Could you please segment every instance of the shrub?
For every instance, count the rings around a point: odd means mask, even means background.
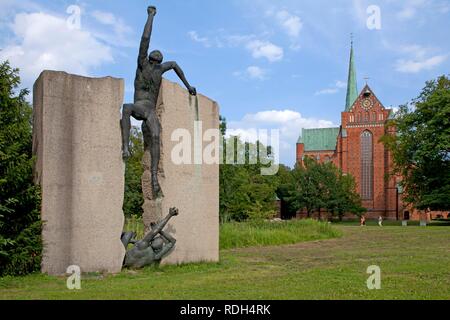
[[[27,89],[16,93],[20,80],[17,69],[12,69],[7,61],[0,64],[0,276],[7,275],[22,275],[39,269],[40,259],[42,248],[41,242],[40,205],[40,190],[33,184],[32,129],[32,109],[25,99],[28,93]]]

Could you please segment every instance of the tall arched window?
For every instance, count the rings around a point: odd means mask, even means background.
[[[361,195],[364,200],[368,200],[373,199],[373,171],[374,173],[373,164],[373,134],[369,131],[364,131],[361,136]]]
[[[366,112],[364,114],[364,122],[369,122],[369,114],[370,113]]]

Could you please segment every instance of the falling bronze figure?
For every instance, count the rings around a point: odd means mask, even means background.
[[[163,63],[163,56],[161,52],[157,50],[153,51],[147,56],[149,48],[153,25],[153,21],[156,14],[156,8],[152,6],[147,8],[148,18],[145,26],[140,45],[136,75],[134,84],[135,88],[134,104],[125,104],[123,107],[122,120],[121,120],[123,144],[123,158],[126,159],[130,157],[129,145],[131,125],[131,117],[143,122],[142,129],[145,146],[150,149],[151,159],[151,174],[153,195],[155,199],[162,196],[161,188],[158,179],[158,170],[160,159],[160,143],[161,125],[156,111],[157,103],[163,75],[166,71],[174,70],[187,88],[191,95],[196,95],[196,89],[189,84],[182,70],[175,61]]]
[[[152,224],[152,229],[142,240],[138,241],[133,239],[135,235],[133,232],[127,232],[122,235],[122,242],[127,250],[127,248],[131,243],[135,246],[127,252],[124,261],[124,267],[139,268],[159,263],[160,261],[174,249],[177,240],[163,230],[171,218],[176,216],[180,213],[177,208],[171,208],[167,217],[158,223],[153,225]]]

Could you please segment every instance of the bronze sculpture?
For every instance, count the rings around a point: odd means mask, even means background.
[[[139,268],[158,263],[174,249],[176,241],[170,234],[164,232],[164,228],[172,217],[176,216],[180,213],[177,208],[171,208],[168,216],[157,224],[152,225],[152,229],[142,240],[138,241],[133,240],[135,234],[132,232],[127,232],[122,235],[122,242],[127,250],[129,244],[134,244],[134,246],[131,250],[127,251],[124,262],[124,267]]]
[[[150,148],[151,158],[151,173],[153,196],[157,198],[162,196],[162,192],[158,179],[158,170],[160,158],[160,138],[161,128],[156,109],[163,74],[173,69],[185,85],[191,95],[196,95],[196,89],[189,84],[182,70],[175,61],[163,63],[163,55],[159,50],[152,51],[147,58],[149,48],[153,25],[154,16],[156,15],[156,8],[152,6],[147,8],[148,17],[141,40],[138,59],[138,65],[134,84],[135,88],[134,104],[124,104],[123,108],[121,124],[122,128],[123,148],[123,158],[126,159],[130,156],[129,148],[129,144],[131,125],[131,116],[137,120],[143,121],[142,125],[142,129],[145,145]]]

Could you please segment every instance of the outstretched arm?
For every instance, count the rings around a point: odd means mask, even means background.
[[[150,243],[157,235],[161,233],[171,218],[178,215],[178,209],[174,208],[171,208],[168,216],[152,228],[152,230],[144,237],[143,241]]]
[[[147,10],[148,14],[148,18],[144,28],[144,31],[141,40],[138,59],[138,65],[141,69],[147,59],[147,56],[149,48],[152,31],[154,17],[156,14],[156,8],[151,6]]]
[[[175,239],[171,236],[163,231],[160,232],[161,237],[165,239],[168,243],[164,245],[163,249],[155,255],[155,259],[158,260],[160,260],[173,249],[176,243],[176,239]]]
[[[160,234],[161,237],[168,242],[171,243],[175,244],[176,243],[176,239],[169,234],[164,231],[161,231]]]
[[[179,67],[177,63],[173,61],[169,62],[167,62],[162,65],[163,71],[164,72],[166,72],[170,70],[174,70],[177,75],[182,81],[188,90],[191,95],[196,95],[196,89],[190,85],[186,78],[185,77],[183,70]]]

